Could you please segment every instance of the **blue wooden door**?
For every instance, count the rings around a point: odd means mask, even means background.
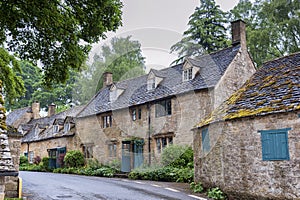
[[[135,140],[133,145],[134,155],[134,168],[140,167],[143,163],[144,158],[143,157],[143,152],[144,140]]]
[[[122,144],[122,154],[121,171],[124,172],[130,172],[131,170],[131,152],[132,154],[131,147],[131,141],[123,141]]]

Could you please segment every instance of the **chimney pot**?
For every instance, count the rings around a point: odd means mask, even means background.
[[[52,104],[48,105],[48,117],[49,117],[55,114],[56,110],[56,106],[53,102]]]
[[[113,74],[110,72],[105,72],[103,75],[103,87],[109,86],[113,84]]]
[[[40,118],[40,113],[39,115],[40,109],[40,103],[38,101],[34,101],[36,102],[33,102],[31,108],[33,116],[32,115],[33,119],[37,119]]]
[[[246,48],[246,23],[242,20],[237,20],[232,22],[231,21],[232,31],[232,44],[233,46],[238,45],[240,44],[242,48]]]

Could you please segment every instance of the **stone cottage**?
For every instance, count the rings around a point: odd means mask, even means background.
[[[38,156],[41,158],[50,156],[50,163],[53,168],[60,167],[62,163],[62,160],[67,150],[71,150],[80,149],[80,139],[75,135],[76,129],[75,122],[74,118],[83,107],[74,107],[68,110],[55,114],[55,105],[50,105],[51,108],[48,109],[48,116],[36,119],[33,119],[23,126],[21,124],[21,129],[24,136],[21,141],[21,150],[22,154],[27,155],[29,159],[29,162],[34,162],[34,158]]]
[[[8,115],[6,122],[18,130],[22,134],[20,154],[28,156],[29,162],[34,162],[34,158],[39,157],[41,158],[50,156],[52,160],[51,167],[58,167],[61,165],[61,161],[59,160],[58,155],[64,156],[67,150],[80,149],[80,142],[79,138],[75,136],[76,129],[75,122],[74,118],[83,107],[74,107],[66,111],[55,114],[55,105],[53,104],[48,106],[48,116],[44,117],[40,117],[39,113],[40,107],[38,102],[34,102],[31,107],[24,108],[15,110]]]
[[[300,199],[300,88],[300,53],[296,53],[291,55],[280,58],[264,63],[262,67],[235,93],[209,115],[198,123],[194,131],[194,146],[195,180],[202,182],[205,187],[217,186],[227,193],[231,199]]]
[[[86,158],[95,158],[103,163],[117,159],[122,161],[122,171],[127,172],[143,163],[151,163],[158,159],[163,148],[171,144],[192,145],[193,138],[191,129],[198,119],[204,117],[245,83],[255,71],[255,68],[246,47],[245,23],[240,20],[232,23],[232,46],[228,48],[209,54],[194,58],[186,58],[183,63],[161,70],[151,70],[147,75],[115,83],[113,82],[111,73],[104,73],[104,86],[77,116],[76,123],[77,131],[82,143],[82,148]]]

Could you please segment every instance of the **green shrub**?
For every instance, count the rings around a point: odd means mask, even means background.
[[[189,183],[193,181],[194,179],[194,169],[186,168],[182,168],[178,169],[176,173],[177,175],[176,183],[177,182],[184,182]]]
[[[102,167],[102,164],[100,163],[99,162],[97,159],[90,159],[92,160],[88,160],[87,167],[93,169],[91,170],[95,170]]]
[[[218,200],[224,200],[225,198],[225,194],[217,187],[215,188],[209,189],[207,193],[207,195],[210,199],[211,198]]]
[[[114,160],[110,162],[109,162],[108,166],[109,166],[115,170],[116,171],[120,171],[121,169],[121,161],[117,159]]]
[[[190,188],[193,192],[198,193],[199,193],[203,192],[204,188],[203,189],[202,183],[198,183],[192,182],[190,184]]]
[[[161,163],[165,166],[170,166],[179,168],[182,167],[187,167],[189,163],[193,162],[193,151],[191,147],[176,145],[170,145],[163,150],[161,158]]]
[[[28,158],[26,156],[22,155],[20,157],[20,165],[27,165],[28,163]]]
[[[84,156],[81,151],[75,150],[67,152],[64,158],[64,162],[66,167],[78,167],[76,168],[84,166]]]
[[[50,171],[49,162],[49,157],[43,157],[41,163],[40,164],[42,165],[43,169],[47,170],[45,171]]]

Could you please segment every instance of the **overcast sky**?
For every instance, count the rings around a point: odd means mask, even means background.
[[[132,38],[139,41],[142,45],[142,50],[143,54],[146,58],[146,62],[147,70],[154,68],[158,69],[168,67],[172,61],[176,59],[178,55],[170,55],[170,47],[182,38],[182,33],[188,28],[187,24],[190,16],[194,11],[197,6],[199,6],[199,0],[122,0],[124,5],[123,10],[123,18],[122,20],[123,26],[119,28],[117,32],[108,34],[108,39],[94,46],[91,55],[100,51],[103,44],[108,44],[111,38],[115,36],[120,37],[124,37],[128,35],[132,35]],[[216,0],[217,4],[220,5],[221,9],[225,11],[232,9],[237,4],[238,0]]]

